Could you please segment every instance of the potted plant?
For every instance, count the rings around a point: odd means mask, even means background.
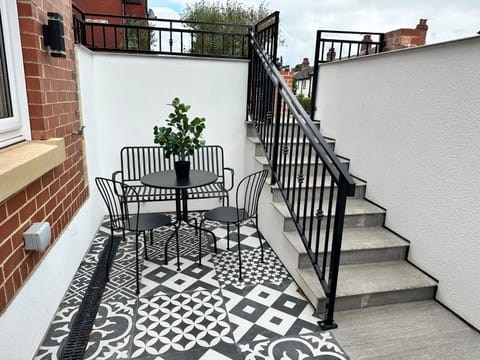
[[[167,126],[154,126],[154,143],[164,146],[165,156],[169,157],[172,155],[178,157],[174,164],[177,178],[188,178],[190,163],[187,159],[189,155],[193,155],[195,149],[198,149],[205,145],[205,141],[201,137],[202,133],[205,128],[205,118],[196,117],[190,121],[187,115],[190,106],[182,103],[178,97],[175,97],[170,105],[175,109],[171,112],[166,120]]]

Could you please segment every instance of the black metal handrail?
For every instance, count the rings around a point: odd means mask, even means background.
[[[274,63],[275,56],[266,50],[258,40],[264,38],[264,34],[251,32],[251,65],[249,107],[249,115],[253,122],[264,148],[271,170],[271,184],[277,186],[282,194],[296,228],[303,242],[326,296],[325,318],[319,325],[325,329],[337,327],[333,319],[346,201],[347,196],[354,196],[355,184],[353,179],[322,136],[280,74]],[[267,43],[274,43],[274,40],[268,40]],[[270,34],[279,34],[274,31]]]
[[[314,63],[311,109],[311,120],[315,119],[317,89],[318,73],[320,64],[334,61],[347,59],[374,54],[383,51],[384,45],[384,33],[372,32],[345,31],[331,30],[318,30],[316,36]],[[363,37],[358,40],[359,36]],[[325,37],[326,33],[329,37]]]
[[[109,14],[85,13],[73,3],[73,26],[75,42],[83,45],[92,50],[119,52],[126,52],[179,55],[249,59],[249,51],[248,33],[251,27],[247,25],[224,23],[211,23],[207,22],[125,16],[121,16]]]

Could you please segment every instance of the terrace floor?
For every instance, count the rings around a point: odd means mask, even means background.
[[[238,262],[235,231],[231,233],[231,249],[226,251],[226,228],[214,223],[205,223],[217,236],[218,254],[213,253],[212,239],[202,245],[202,266],[198,266],[198,240],[190,229],[182,228],[180,234],[181,271],[177,271],[175,241],[169,244],[169,263],[165,266],[163,252],[165,240],[171,232],[170,227],[155,230],[153,246],[148,243],[149,260],[143,260],[143,241],[140,242],[141,266],[141,294],[135,296],[135,236],[128,233],[126,242],[120,242],[111,271],[110,282],[106,285],[84,355],[84,359],[281,359],[350,359],[330,332],[321,332],[317,324],[318,318],[312,316],[314,309],[298,291],[296,285],[267,243],[264,243],[265,251],[264,263],[260,263],[260,248],[255,228],[247,224],[241,227],[241,240],[244,281],[238,281]],[[109,234],[108,222],[104,222],[100,227],[71,284],[34,359],[58,359],[61,355],[76,316]],[[201,213],[190,213],[199,218]]]

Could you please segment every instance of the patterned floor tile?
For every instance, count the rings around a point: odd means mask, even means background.
[[[296,285],[292,280],[285,280],[286,286],[280,289],[268,283],[245,287],[240,293],[232,291],[232,287],[222,289],[222,293],[226,300],[226,306],[234,331],[234,336],[236,341],[243,344],[257,340],[261,337],[275,337],[287,335],[296,335],[319,331],[318,318],[313,316],[314,309],[307,300],[303,298],[295,291]]]
[[[130,359],[130,350],[134,325],[134,317],[137,305],[137,299],[118,302],[102,302],[99,308],[85,353],[84,359]]]
[[[132,358],[143,358],[143,356],[160,356],[164,358],[171,356],[182,356],[178,353],[195,350],[197,351],[213,349],[227,355],[235,345],[220,289],[217,289],[211,292],[205,291],[177,294],[172,296],[166,295],[155,296],[150,298],[140,297],[137,312],[137,319],[135,327],[135,333],[133,341]]]
[[[39,348],[35,357],[33,358],[36,360],[56,360],[60,358],[62,346],[65,344],[70,331],[73,320],[78,312],[79,306],[65,306],[62,302],[53,320],[42,344]]]
[[[203,224],[217,235],[218,253],[214,254],[213,238],[209,235],[202,237],[202,266],[198,264],[198,236],[192,228],[183,225],[179,232],[180,271],[177,271],[176,246],[175,236],[168,244],[168,264],[165,265],[164,252],[167,238],[172,234],[172,229],[166,227],[154,230],[152,242],[149,235],[147,241],[148,259],[144,260],[144,246],[143,235],[138,243],[141,296],[136,296],[135,248],[135,235],[127,231],[125,240],[120,242],[97,315],[84,358],[89,359],[153,359],[158,360],[201,359],[205,360],[240,359],[348,359],[329,333],[319,333],[318,318],[313,316],[314,309],[298,291],[297,287],[273,251],[264,240],[264,264],[260,260],[261,255],[256,228],[250,224],[240,227],[243,281],[239,281],[236,228],[231,226],[230,250],[227,250],[227,227],[207,221]],[[68,290],[44,341],[35,359],[58,359],[62,346],[66,341],[72,323],[100,256],[110,238],[109,224],[105,221],[100,227]],[[188,215],[200,222],[202,213],[195,212]]]
[[[271,248],[265,246],[264,251],[264,260],[262,264],[261,259],[261,249],[241,250],[242,266],[242,280],[239,279],[239,264],[238,253],[235,251],[224,251],[214,255],[213,260],[221,287],[233,286],[241,289],[248,285],[266,283],[266,282],[278,285],[281,285],[284,280],[290,279],[290,276]]]
[[[323,332],[321,333],[312,333],[307,335],[283,337],[275,339],[268,339],[249,344],[240,345],[240,349],[245,360],[262,360],[279,359],[283,360],[304,359],[320,359],[325,360],[332,359],[337,359],[348,360],[349,358],[329,332]]]

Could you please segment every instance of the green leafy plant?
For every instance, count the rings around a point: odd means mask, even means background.
[[[184,161],[189,155],[193,155],[195,149],[198,149],[205,145],[205,141],[201,137],[202,133],[205,128],[205,118],[195,117],[191,122],[187,114],[191,106],[182,103],[178,97],[175,97],[170,105],[175,109],[170,114],[166,120],[167,126],[155,126],[153,131],[154,137],[154,143],[164,146],[165,150],[165,154],[168,158],[172,155],[178,156],[180,160]]]

